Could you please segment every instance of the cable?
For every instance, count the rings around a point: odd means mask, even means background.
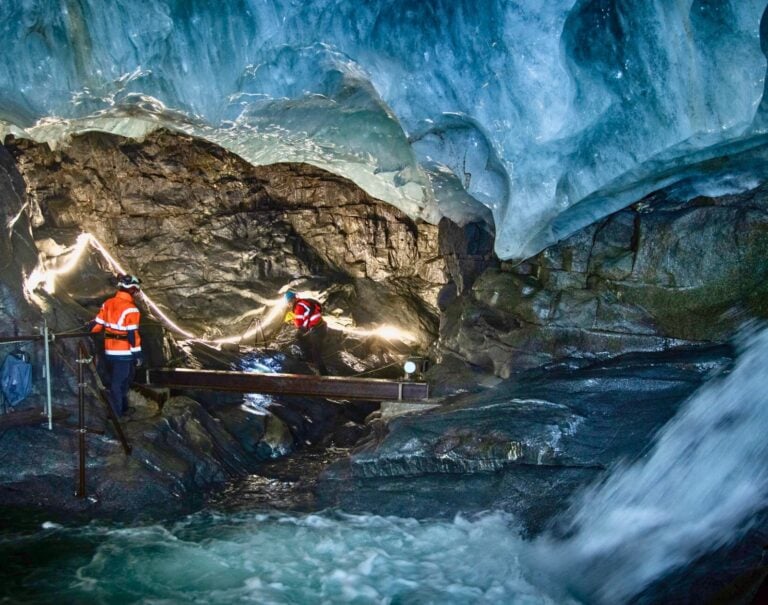
[[[27,343],[34,342],[40,338],[36,338],[34,339],[23,339],[19,340],[7,341],[0,342],[0,345],[14,344]]]
[[[74,333],[82,331],[87,331],[86,329],[86,325],[82,325],[68,330],[64,330],[56,332],[54,336],[58,335],[62,335]]]
[[[355,374],[352,375],[353,377],[357,377],[387,369],[388,367],[398,366],[402,363],[400,361],[396,361],[387,365],[376,368]]]

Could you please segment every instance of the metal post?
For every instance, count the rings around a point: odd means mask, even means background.
[[[49,430],[53,430],[52,415],[51,380],[50,352],[49,341],[49,334],[47,322],[44,318],[43,325],[44,355],[45,365],[46,393],[46,413],[48,417],[48,426]]]
[[[80,498],[84,498],[86,494],[85,481],[85,466],[86,446],[85,437],[86,433],[85,420],[85,392],[86,386],[84,378],[84,364],[92,362],[88,356],[82,343],[79,348],[78,365],[77,375],[78,379],[79,426],[79,479],[78,488],[76,495]]]

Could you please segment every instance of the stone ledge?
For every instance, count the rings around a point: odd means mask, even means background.
[[[387,421],[394,417],[406,414],[424,411],[440,406],[440,401],[434,400],[426,402],[406,401],[392,401],[382,401],[380,410],[382,420]]]

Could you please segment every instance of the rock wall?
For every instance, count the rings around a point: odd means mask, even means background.
[[[145,290],[178,322],[207,336],[242,331],[263,299],[278,299],[279,288],[299,282],[325,289],[329,312],[341,311],[357,323],[400,323],[418,334],[425,348],[437,335],[437,312],[434,305],[445,278],[437,243],[438,227],[415,223],[390,206],[373,200],[351,183],[310,166],[280,165],[257,169],[217,147],[188,137],[158,131],[141,143],[95,132],[75,138],[68,147],[54,150],[28,141],[7,140],[0,148],[0,211],[6,228],[0,234],[3,264],[0,270],[0,316],[10,333],[31,332],[45,316],[54,331],[77,330],[114,291],[113,267],[94,249],[88,248],[75,270],[58,277],[53,292],[40,288],[25,294],[24,281],[43,258],[48,268],[66,267],[79,234],[85,231],[97,238],[125,269],[141,276]],[[54,344],[54,431],[37,421],[40,396],[26,401],[14,427],[7,424],[0,452],[6,462],[0,475],[0,503],[82,513],[91,516],[161,515],[195,509],[206,491],[251,472],[259,461],[285,455],[308,444],[349,445],[367,432],[362,422],[373,408],[314,400],[272,398],[270,411],[242,411],[243,397],[173,397],[160,410],[143,404],[123,424],[134,451],[126,458],[100,406],[88,395],[88,426],[104,433],[87,435],[88,499],[72,498],[77,476],[77,417],[74,350],[79,340],[57,340]],[[189,353],[182,363],[222,364],[229,370],[242,353],[210,350],[193,344],[171,347],[164,327],[147,312],[141,321],[150,365],[172,363],[172,354]],[[348,341],[333,329],[328,341],[338,345],[329,366],[349,372],[367,370],[366,359],[386,368],[392,360],[366,340]],[[280,359],[287,371],[308,371],[299,359]],[[33,369],[35,384],[41,384],[38,358]],[[290,354],[295,345],[279,345]],[[272,350],[273,358],[288,357]]]
[[[270,435],[269,423],[280,423],[273,416],[249,414],[235,406],[219,406],[213,413],[196,401],[183,396],[168,399],[161,412],[132,393],[132,403],[140,407],[121,425],[132,451],[126,455],[105,415],[103,407],[90,397],[86,409],[87,424],[91,430],[85,439],[85,497],[75,496],[79,483],[79,450],[76,419],[57,421],[53,432],[35,423],[6,429],[1,447],[4,463],[0,471],[0,501],[4,504],[61,513],[83,513],[89,518],[106,517],[125,519],[150,518],[194,510],[207,490],[253,471],[257,462],[271,457],[275,450],[293,447],[293,440],[285,426],[278,441]]]
[[[768,315],[768,189],[761,187],[745,194],[679,201],[663,190],[585,229],[521,264],[487,268],[474,282],[470,291],[447,305],[441,324],[439,350],[443,358],[453,355],[505,378],[520,369],[568,357],[602,357],[630,351],[656,351],[683,346],[723,342],[731,337],[743,322]]]
[[[73,138],[68,146],[56,150],[24,140],[6,141],[26,181],[35,214],[40,217],[35,232],[36,240],[70,244],[81,230],[95,235],[127,269],[141,276],[145,289],[179,322],[193,331],[211,336],[247,327],[246,314],[257,306],[259,298],[275,299],[280,288],[296,278],[321,275],[330,282],[366,279],[404,283],[422,307],[433,307],[445,277],[437,243],[437,227],[415,223],[395,208],[372,199],[352,183],[311,166],[285,164],[257,168],[212,144],[160,130],[141,142],[95,132]],[[113,289],[101,261],[94,258],[95,271],[84,269],[68,280],[66,289],[85,304],[97,302]],[[436,314],[432,311],[433,330],[436,334]]]
[[[14,335],[35,333],[42,319],[39,311],[29,304],[24,294],[23,287],[24,279],[31,274],[37,263],[38,255],[34,242],[27,210],[27,198],[23,179],[16,168],[15,162],[6,149],[0,146],[0,323],[3,327],[0,334],[12,336]]]

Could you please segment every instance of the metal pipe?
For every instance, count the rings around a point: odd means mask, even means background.
[[[0,344],[11,344],[25,342],[30,342],[40,340],[44,337],[41,333],[34,335],[1,336],[0,337]],[[72,332],[52,334],[56,339],[91,337],[97,336],[97,334],[90,332],[85,331],[81,332]]]
[[[72,338],[94,337],[98,335],[98,333],[94,333],[86,331],[81,332],[77,332],[57,333],[54,335],[57,340]]]
[[[50,349],[49,344],[49,334],[47,322],[44,318],[43,323],[44,357],[45,363],[46,395],[46,411],[48,419],[48,426],[49,430],[53,430],[52,409],[51,384]]]
[[[76,495],[80,498],[84,498],[86,494],[85,481],[85,467],[86,445],[85,437],[86,433],[85,418],[85,394],[86,384],[84,378],[84,365],[92,360],[87,357],[87,353],[81,342],[79,349],[77,378],[78,378],[79,429],[79,480],[78,489]]]

